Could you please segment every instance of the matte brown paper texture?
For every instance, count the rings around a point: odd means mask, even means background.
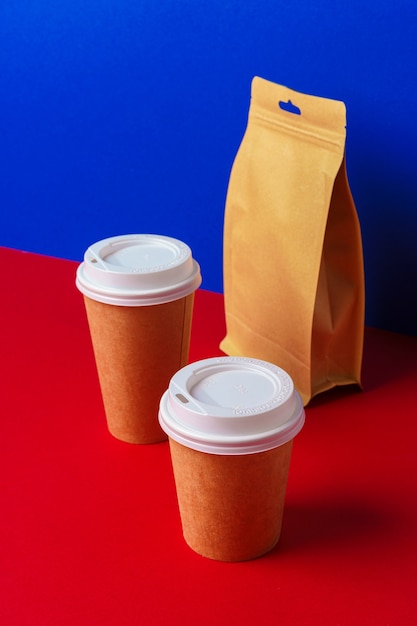
[[[275,363],[290,374],[306,405],[315,394],[339,385],[360,383],[364,325],[364,275],[360,226],[348,183],[345,161],[346,110],[343,102],[302,94],[255,76],[252,83],[252,94],[247,128],[233,165],[227,194],[224,231],[224,287],[227,334],[219,347],[227,354],[258,358]]]
[[[109,432],[119,439],[131,443],[149,444],[165,440],[167,437],[160,427],[157,418],[160,399],[174,373],[187,363],[188,357],[194,293],[180,299],[151,306],[117,306],[95,301],[87,297],[84,298]]]
[[[270,551],[279,540],[283,518],[286,489],[292,449],[292,440],[271,450],[248,455],[220,455],[203,453],[184,446],[170,439],[170,447],[184,538],[187,544],[196,552],[209,558],[224,561],[242,561],[256,558]]]

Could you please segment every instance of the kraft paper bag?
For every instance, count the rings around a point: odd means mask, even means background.
[[[255,76],[253,80],[247,128],[233,165],[227,193],[224,229],[224,290],[227,333],[219,347],[227,354],[259,358],[277,364],[289,373],[305,404],[315,395],[337,385],[360,384],[364,325],[364,274],[360,226],[348,183],[345,160],[346,112],[343,102],[303,94]]]

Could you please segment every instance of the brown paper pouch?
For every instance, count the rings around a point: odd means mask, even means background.
[[[252,85],[252,94],[247,128],[233,165],[227,194],[224,231],[224,287],[227,333],[220,346],[226,354],[250,356],[277,364],[289,373],[306,404],[315,394],[338,385],[360,383],[364,322],[364,277],[360,226],[348,183],[345,161],[346,111],[343,102],[302,94],[255,76]]]

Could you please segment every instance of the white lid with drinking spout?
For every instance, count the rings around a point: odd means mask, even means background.
[[[90,246],[85,253],[84,261],[77,269],[76,285],[81,292],[93,300],[109,304],[125,306],[138,306],[160,304],[181,298],[195,291],[201,283],[200,267],[192,257],[191,249],[180,240],[161,235],[141,234],[131,234],[104,239]]]
[[[171,438],[187,447],[213,454],[249,454],[268,450],[289,442],[301,429],[306,419],[301,398],[295,389],[291,378],[284,370],[270,363],[256,359],[241,357],[219,357],[203,360],[186,366],[173,376],[168,389],[161,399],[159,417],[161,427]]]

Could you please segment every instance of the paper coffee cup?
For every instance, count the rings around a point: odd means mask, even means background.
[[[176,239],[164,236],[133,234],[105,239],[89,247],[84,256],[84,261],[77,269],[76,285],[83,294],[109,431],[118,439],[131,443],[153,443],[167,439],[158,422],[158,410],[160,398],[174,373],[187,363],[190,337],[194,293],[201,283],[200,269],[186,244]]]
[[[159,416],[161,427],[168,434],[184,539],[192,549],[203,556],[222,561],[240,561],[255,558],[271,550],[277,543],[280,535],[293,439],[304,425],[305,415],[301,398],[288,374],[275,365],[260,360],[241,357],[218,357],[190,364],[175,374],[161,400]]]

